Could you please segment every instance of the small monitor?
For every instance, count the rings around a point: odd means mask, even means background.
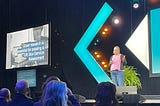
[[[29,87],[36,87],[36,70],[35,69],[32,69],[28,70],[23,70],[17,71],[17,81],[22,80],[23,79],[28,81],[29,85]]]

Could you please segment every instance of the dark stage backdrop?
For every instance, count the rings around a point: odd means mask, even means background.
[[[6,33],[24,29],[35,26],[45,23],[50,23],[51,25],[51,61],[51,66],[46,66],[34,67],[37,71],[37,87],[32,89],[32,93],[40,91],[41,85],[47,76],[55,75],[59,76],[62,80],[67,82],[68,86],[72,89],[74,93],[82,95],[88,98],[95,98],[96,87],[97,83],[90,73],[88,72],[86,68],[78,57],[73,50],[73,49],[91,22],[94,17],[105,1],[106,0],[37,0],[0,0],[0,43],[0,55],[0,87],[9,87],[14,92],[14,87],[13,87],[16,82],[16,69],[8,70],[5,69],[5,65],[6,47]],[[114,36],[110,38],[111,41],[107,43],[102,42],[103,45],[99,47],[104,53],[109,51],[110,56],[112,53],[112,47],[117,44],[122,47],[123,53],[127,55],[128,64],[136,67],[141,75],[142,88],[138,93],[145,94],[160,94],[159,90],[160,88],[159,82],[160,78],[149,78],[149,72],[138,60],[124,45],[130,36],[131,32],[140,22],[144,16],[145,12],[142,6],[140,11],[134,11],[132,19],[133,23],[131,25],[131,18],[130,11],[131,7],[129,0],[118,0],[119,3],[116,4],[117,0],[108,0],[108,3],[115,9],[117,14],[122,14],[124,19],[124,23],[121,28],[116,30],[117,33],[114,33],[114,35],[119,34],[124,35],[118,38]]]

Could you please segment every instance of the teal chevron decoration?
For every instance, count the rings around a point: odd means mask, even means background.
[[[109,4],[105,2],[93,20],[77,44],[74,49],[75,53],[76,53],[83,63],[87,68],[92,75],[98,83],[106,81],[108,81],[112,82],[108,75],[107,75],[103,69],[96,61],[92,55],[88,50],[89,49],[87,49],[90,44],[98,32],[99,30],[105,22],[112,12],[114,10],[108,5]]]

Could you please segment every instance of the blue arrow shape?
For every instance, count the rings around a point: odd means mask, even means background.
[[[86,66],[90,73],[91,73],[98,83],[106,81],[110,81],[111,83],[111,80],[105,72],[101,67],[96,61],[89,51],[87,50],[89,49],[87,49],[91,42],[94,38],[98,32],[99,30],[105,22],[110,15],[113,10],[106,2],[104,4],[95,17],[85,32],[82,37],[77,44],[74,49],[74,50],[84,64]]]

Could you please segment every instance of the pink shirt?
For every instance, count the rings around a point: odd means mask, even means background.
[[[111,71],[114,70],[120,70],[121,59],[121,55],[120,54],[118,55],[113,55],[112,58],[111,62],[112,60],[111,68],[110,66]]]

